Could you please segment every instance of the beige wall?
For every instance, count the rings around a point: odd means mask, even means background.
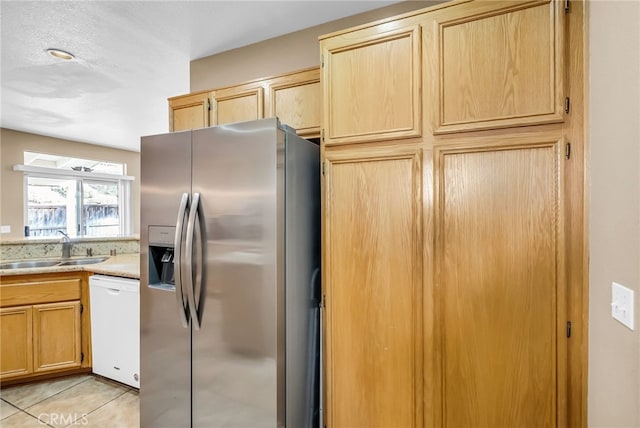
[[[590,292],[589,377],[588,406],[590,427],[640,427],[640,311],[640,205],[640,30],[640,2],[635,1],[593,1],[589,3],[590,49],[589,132],[590,146]],[[635,290],[636,331],[630,331],[610,316],[611,288],[612,280]]]
[[[406,1],[375,10],[334,21],[237,49],[192,61],[190,67],[190,88],[192,92],[236,84],[259,78],[272,76],[309,67],[318,66],[320,62],[320,57],[318,36],[407,12],[441,3],[443,1]],[[327,7],[331,7],[331,2],[327,2]]]
[[[91,159],[104,160],[125,163],[127,164],[127,174],[136,177],[131,188],[133,204],[132,209],[133,224],[132,225],[133,233],[139,233],[140,167],[140,153],[76,142],[11,130],[2,128],[0,132],[0,186],[1,190],[0,203],[0,224],[11,226],[11,234],[0,234],[0,238],[16,238],[23,237],[24,229],[23,190],[23,172],[13,171],[13,165],[24,163],[23,151],[29,151]]]

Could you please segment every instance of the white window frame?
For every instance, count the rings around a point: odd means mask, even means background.
[[[78,180],[81,184],[85,180],[89,182],[99,181],[117,183],[118,185],[118,205],[121,210],[120,231],[120,236],[126,236],[131,234],[132,230],[132,215],[131,182],[136,178],[132,176],[119,175],[68,170],[63,170],[52,168],[24,165],[14,165],[13,170],[24,172],[23,183],[23,194],[24,224],[28,225],[28,178],[33,177],[59,179]],[[83,203],[83,196],[81,193],[80,198],[81,203]],[[78,238],[86,237],[86,235],[77,235]],[[84,219],[80,219],[80,224],[84,223]],[[80,190],[82,193],[82,184]],[[84,227],[80,227],[81,231]]]

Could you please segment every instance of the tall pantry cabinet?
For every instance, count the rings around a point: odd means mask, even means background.
[[[582,2],[519,1],[456,1],[321,37],[323,100],[323,277],[325,373],[324,420],[327,427],[585,426],[586,319],[583,235],[583,187],[582,74],[583,6]]]

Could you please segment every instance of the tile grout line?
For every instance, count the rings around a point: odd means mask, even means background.
[[[91,379],[97,379],[93,376],[89,376],[88,378],[63,390],[62,390],[57,393],[50,396],[43,400],[28,407],[29,409],[36,405],[69,389],[79,385]],[[127,389],[120,394],[110,400],[105,402],[96,408],[87,413],[84,413],[80,416],[87,416],[99,409],[103,407],[110,402],[120,397],[128,392]],[[30,413],[25,409],[19,409],[22,411],[33,417],[41,423],[42,423],[38,417]],[[72,423],[64,428],[71,426],[74,426],[79,419],[78,417],[75,417]],[[49,424],[46,424],[47,427],[56,428],[56,427]]]
[[[29,416],[33,418],[37,421],[39,425],[41,425],[45,427],[54,428],[56,428],[48,423],[43,421],[39,418],[23,409],[19,409],[19,411],[10,416],[12,417],[21,413],[27,414]]]
[[[0,420],[1,421],[8,418],[8,417],[12,416],[22,410],[18,407],[14,405],[6,400],[2,398],[0,398],[0,401],[2,401],[9,405],[10,406],[18,410],[18,412],[14,412],[12,415],[4,417],[1,417]]]
[[[83,415],[87,417],[98,410],[104,407],[111,402],[121,397],[130,391],[125,390],[119,395],[107,401],[91,411]],[[71,424],[66,426],[65,428],[75,425],[75,423],[79,419],[75,419]]]
[[[51,428],[56,428],[56,427],[39,419],[38,417],[27,410],[70,389],[80,385],[89,380],[94,379],[102,379],[102,377],[89,375],[87,378],[67,387],[32,404],[25,408],[22,408],[4,398],[0,397],[0,399],[18,411],[7,417],[8,418],[20,413],[24,413],[35,419],[43,426]],[[98,407],[83,415],[87,416],[95,412],[115,400],[130,392],[138,394],[140,391],[127,385],[121,385],[117,382],[107,381],[108,384],[114,383],[117,386],[121,386],[125,387],[121,393],[98,406]],[[73,426],[80,418],[75,418],[71,425],[67,425],[67,427]]]
[[[87,381],[93,377],[90,376],[86,378],[86,379],[79,382],[59,391],[51,395],[46,397],[41,400],[31,404],[23,409],[23,408],[20,407],[3,398],[3,400],[7,402],[17,408],[21,410],[26,411],[27,408],[30,408],[38,404],[67,390],[83,383]],[[28,385],[30,384],[26,384],[24,385]],[[45,380],[43,383],[46,382]]]

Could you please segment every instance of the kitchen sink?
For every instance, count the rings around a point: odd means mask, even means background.
[[[11,262],[7,262],[0,264],[0,270],[36,268],[42,267],[65,266],[69,266],[86,265],[98,263],[106,261],[109,257],[94,257],[90,258],[84,258],[64,260],[31,260]]]
[[[99,263],[104,261],[108,259],[108,257],[100,257],[98,258],[91,258],[75,259],[71,260],[63,261],[58,264],[58,266],[68,266],[83,265]]]
[[[9,262],[0,264],[0,269],[17,269],[26,268],[49,267],[54,266],[59,264],[59,261],[51,260],[33,260],[29,261],[25,261]]]

